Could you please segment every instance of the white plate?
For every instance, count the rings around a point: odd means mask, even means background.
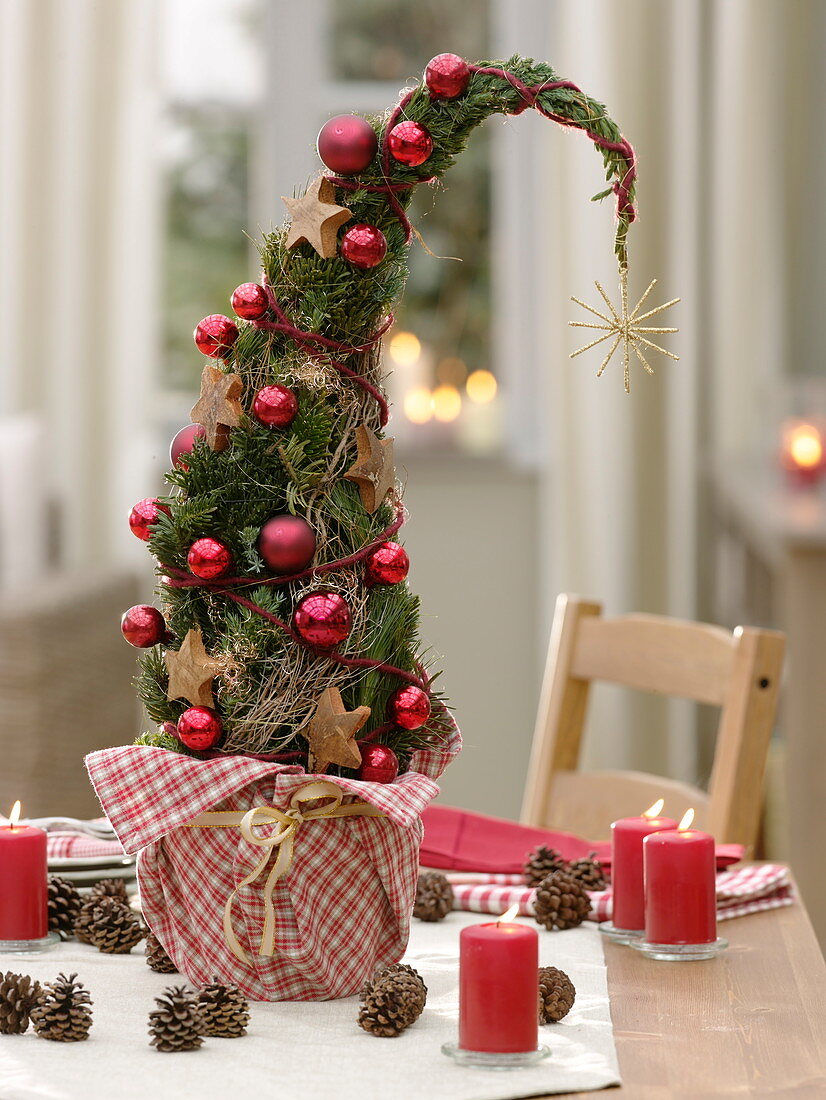
[[[97,868],[105,868],[109,867],[118,869],[134,865],[136,857],[124,855],[120,856],[114,855],[107,855],[96,857],[61,857],[53,858],[48,861],[49,869],[59,870],[89,870]]]
[[[111,874],[107,871],[79,871],[69,872],[62,876],[68,881],[77,886],[81,886],[92,885],[104,879],[113,878],[123,879],[128,884],[135,881],[136,877],[134,869],[126,871],[122,870],[115,874]]]

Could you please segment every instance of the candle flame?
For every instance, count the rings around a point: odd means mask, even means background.
[[[682,818],[678,826],[678,830],[686,830],[690,828],[693,822],[695,816],[695,812],[694,808],[689,808]]]
[[[646,810],[643,812],[642,816],[648,818],[655,818],[662,812],[665,803],[663,798],[660,798]]]
[[[13,828],[19,823],[21,812],[21,803],[18,799],[13,805],[8,818],[10,827]]]
[[[497,923],[504,923],[512,921],[519,913],[519,903],[515,903],[500,916]]]

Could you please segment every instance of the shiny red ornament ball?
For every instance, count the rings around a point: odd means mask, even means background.
[[[315,533],[309,523],[300,516],[282,515],[271,519],[264,524],[259,535],[258,544],[259,553],[270,570],[278,574],[289,574],[301,572],[310,564],[315,553],[316,543]]]
[[[377,151],[378,144],[374,128],[362,117],[355,115],[341,115],[329,120],[320,130],[317,140],[318,155],[328,169],[339,175],[351,175],[361,173],[369,166]]]
[[[178,466],[185,470],[189,468],[182,456],[192,450],[196,439],[206,439],[206,430],[201,424],[190,424],[179,430],[174,437],[170,446],[170,461],[173,466]]]
[[[408,167],[415,167],[422,164],[431,155],[433,148],[433,141],[426,127],[412,120],[405,120],[393,127],[388,136],[388,143],[391,155],[401,164]]]
[[[137,648],[150,648],[167,639],[168,633],[165,620],[160,610],[150,605],[136,605],[127,610],[121,618],[121,631],[127,642]]]
[[[221,721],[215,711],[207,707],[196,706],[186,709],[177,721],[177,734],[180,739],[188,748],[198,751],[204,751],[210,749],[220,740],[223,730]]]
[[[454,99],[463,93],[467,88],[470,77],[470,69],[467,63],[458,55],[450,53],[441,53],[430,60],[425,71],[425,81],[432,99]]]
[[[135,504],[130,512],[128,521],[131,531],[141,540],[148,541],[151,534],[151,526],[156,523],[160,513],[170,514],[168,507],[160,503],[154,498],[145,498]]]
[[[341,257],[361,270],[369,269],[380,263],[384,258],[387,252],[387,242],[383,233],[376,227],[366,224],[357,224],[349,229],[341,239],[340,249]]]
[[[187,561],[190,571],[201,579],[210,580],[218,578],[227,574],[232,566],[232,555],[224,543],[212,537],[204,537],[195,541],[191,546],[187,556]]]
[[[205,355],[215,358],[224,358],[229,355],[231,348],[238,336],[237,326],[226,316],[218,314],[206,316],[196,327],[194,333],[194,339],[197,347]]]
[[[397,777],[399,770],[399,761],[395,752],[386,745],[377,743],[364,745],[361,749],[362,762],[357,771],[357,778],[366,782],[392,783]]]
[[[298,412],[298,401],[293,391],[282,385],[275,384],[261,388],[255,395],[253,402],[253,414],[260,423],[270,428],[286,428],[292,423]]]
[[[372,584],[393,585],[402,582],[407,576],[410,564],[408,554],[402,546],[389,540],[376,547],[365,559],[364,566],[365,583]]]
[[[231,295],[231,305],[236,314],[244,320],[257,320],[265,315],[269,307],[269,300],[264,287],[256,283],[250,282],[239,285]]]
[[[342,643],[349,635],[352,625],[352,615],[347,601],[337,593],[326,591],[315,591],[307,594],[300,600],[293,614],[293,628],[304,641],[313,646],[324,649],[333,649]]]
[[[388,718],[396,724],[407,730],[414,730],[420,728],[428,721],[431,711],[430,699],[427,693],[415,685],[406,685],[396,690],[390,697],[388,704]]]

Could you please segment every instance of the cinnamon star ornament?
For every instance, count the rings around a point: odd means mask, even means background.
[[[237,373],[226,373],[208,363],[203,368],[201,379],[200,397],[192,409],[190,415],[193,423],[202,425],[205,431],[207,442],[213,451],[224,451],[229,445],[229,429],[240,426],[243,410],[239,399],[243,391],[243,381]]]
[[[382,504],[387,494],[395,485],[395,470],[393,449],[394,441],[392,437],[381,439],[367,426],[362,425],[356,428],[356,441],[358,453],[358,460],[343,476],[357,484],[365,510],[371,514]]]
[[[169,676],[167,699],[172,700],[182,698],[197,706],[214,707],[212,683],[217,671],[217,663],[210,658],[205,649],[200,628],[192,628],[187,632],[179,651],[169,650],[164,653],[164,660]]]
[[[351,210],[335,204],[335,187],[325,176],[318,176],[308,187],[304,195],[298,198],[281,197],[291,216],[291,223],[286,240],[286,247],[290,249],[303,242],[309,243],[322,258],[333,258],[337,252],[337,232],[340,226],[352,218]]]
[[[354,739],[371,714],[370,707],[360,706],[351,712],[346,712],[339,690],[330,686],[317,698],[315,711],[310,721],[306,736],[310,747],[310,759],[308,763],[310,771],[322,771],[331,763],[350,768],[358,768],[361,763],[361,753]]]

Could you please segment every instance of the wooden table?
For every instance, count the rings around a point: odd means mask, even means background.
[[[646,959],[630,949],[608,943],[605,947],[612,1015],[623,1086],[619,1090],[570,1094],[571,1099],[698,1100],[708,1097],[778,1096],[800,1098],[826,1097],[826,966],[804,907],[800,904],[720,923],[720,933],[729,940],[730,949],[713,961],[686,963],[664,963]]]

